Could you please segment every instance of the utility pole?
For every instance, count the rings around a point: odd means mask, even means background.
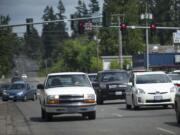
[[[123,60],[122,55],[123,57],[122,50],[122,33],[120,27],[118,31],[119,37],[118,35],[119,39],[119,61],[120,67],[122,70],[123,66]],[[118,16],[118,25],[120,26],[121,23],[120,16]]]
[[[149,70],[149,35],[148,28],[146,28],[146,65],[147,71]],[[149,17],[147,5],[147,1],[146,3],[146,14],[145,12],[146,18],[146,27],[148,26],[148,21]]]
[[[119,49],[119,61],[120,69],[124,68],[123,67],[123,58],[122,45],[122,33],[120,25],[121,25],[121,17],[124,17],[124,14],[113,14],[112,17],[117,17],[118,25],[118,29],[119,27],[118,31],[118,35]]]

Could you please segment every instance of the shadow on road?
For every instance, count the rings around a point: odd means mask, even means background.
[[[165,124],[171,126],[176,127],[180,127],[180,123],[178,126],[177,122],[165,122]]]
[[[120,104],[118,105],[122,104],[125,104],[125,101],[103,101],[105,102],[101,105],[111,105]]]
[[[49,122],[65,122],[80,121],[87,120],[87,119],[80,116],[53,116],[52,120],[48,121]],[[48,122],[44,120],[40,117],[32,117],[31,116],[30,121],[35,122]]]

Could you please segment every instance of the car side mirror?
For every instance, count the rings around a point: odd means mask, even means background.
[[[37,89],[43,90],[44,89],[44,85],[42,84],[38,84],[37,87]]]

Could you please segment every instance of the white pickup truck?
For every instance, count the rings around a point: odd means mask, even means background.
[[[69,114],[78,113],[82,114],[83,117],[87,117],[90,119],[95,119],[96,117],[96,95],[94,90],[88,78],[87,74],[80,72],[64,72],[62,73],[56,73],[48,74],[48,75],[44,83],[45,84],[38,84],[37,87],[40,91],[39,100],[40,98],[41,111],[41,115],[42,119],[49,120],[51,120],[53,115],[64,114]]]

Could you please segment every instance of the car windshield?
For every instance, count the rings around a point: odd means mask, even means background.
[[[145,75],[137,75],[136,78],[136,84],[140,84],[155,83],[168,83],[172,81],[168,78],[168,76],[164,74],[147,74]]]
[[[76,74],[74,75],[63,75],[49,76],[46,84],[46,88],[61,87],[69,87],[80,86],[87,87],[91,87],[91,85],[86,75],[79,74],[81,75]]]
[[[9,88],[9,90],[20,90],[25,89],[25,84],[12,84]]]
[[[128,74],[125,72],[106,72],[108,73],[103,73],[101,79],[102,82],[108,82],[111,81],[109,82],[116,81],[127,82],[128,80]]]
[[[98,75],[88,75],[88,76],[90,80],[91,82],[92,80],[92,82],[96,80],[96,76]]]
[[[173,80],[180,80],[180,74],[170,74],[172,75],[167,75]]]

